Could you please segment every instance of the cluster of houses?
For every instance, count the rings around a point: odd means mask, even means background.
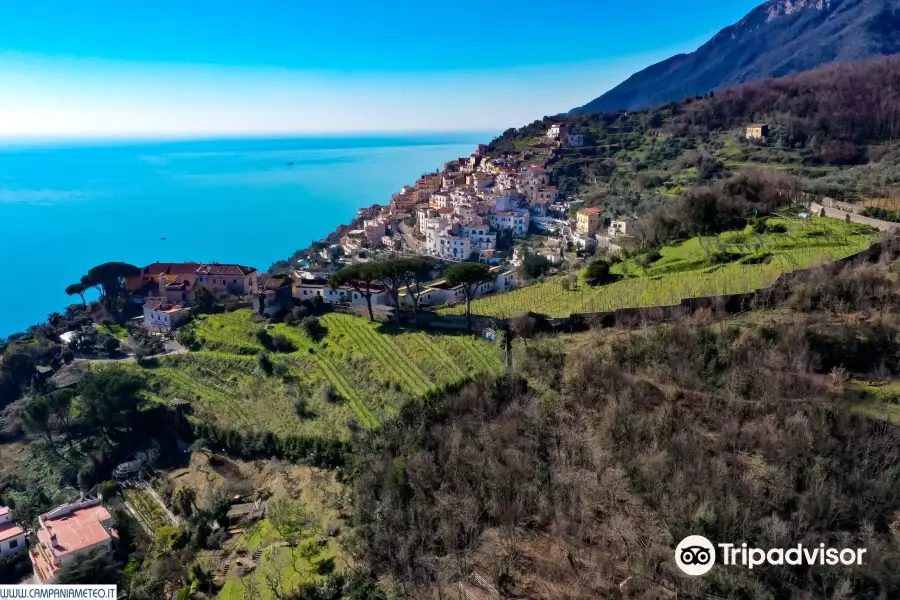
[[[566,200],[551,182],[546,160],[510,160],[489,158],[486,145],[479,145],[472,155],[447,162],[442,170],[423,175],[412,185],[403,186],[387,206],[374,205],[359,211],[352,227],[319,251],[328,263],[341,255],[362,257],[362,249],[405,250],[446,261],[476,260],[491,265],[495,278],[478,293],[499,293],[515,287],[515,276],[502,264],[509,264],[497,247],[501,238],[523,236],[534,230],[559,234],[563,241],[588,250],[598,246],[616,251],[618,238],[633,234],[634,220],[607,220],[597,207],[584,207],[578,200]],[[189,318],[189,307],[201,287],[217,298],[236,296],[251,300],[254,310],[271,317],[291,307],[294,302],[319,298],[326,304],[366,305],[366,297],[348,285],[332,290],[327,283],[331,270],[302,267],[290,276],[264,276],[251,267],[234,264],[154,263],[143,268],[140,276],[128,280],[129,291],[144,304],[143,325],[150,330],[171,331]],[[552,123],[545,135],[548,157],[559,147],[581,147],[585,136],[565,123]],[[421,296],[423,305],[437,305],[459,301],[463,296],[461,286],[450,289],[443,280],[432,283]],[[375,285],[370,291],[373,306],[392,304],[388,291]],[[574,221],[568,217],[576,209]]]
[[[101,548],[111,552],[118,539],[118,535],[113,525],[113,517],[99,498],[90,498],[62,506],[38,516],[38,527],[31,537],[33,541],[29,546],[25,529],[14,520],[12,508],[0,506],[0,558],[27,551],[33,567],[33,582],[39,584],[49,584],[54,582],[62,567],[79,555]]]
[[[248,301],[247,306],[266,316],[273,316],[285,312],[304,300],[363,307],[367,305],[366,297],[355,287],[348,285],[331,288],[328,283],[329,276],[335,271],[333,267],[297,270],[291,275],[258,275],[256,268],[230,264],[189,263],[154,263],[141,269],[141,274],[127,282],[127,287],[134,297],[143,302],[142,326],[152,331],[170,332],[189,320],[191,307],[200,288],[205,288],[215,298],[238,297]],[[465,300],[462,285],[450,286],[443,279],[423,286],[419,306],[435,306]],[[505,292],[515,288],[516,281],[513,271],[498,265],[490,268],[492,279],[479,287],[476,295]],[[373,283],[368,290],[372,306],[393,306],[391,294],[383,285]],[[404,293],[400,302],[412,303]]]

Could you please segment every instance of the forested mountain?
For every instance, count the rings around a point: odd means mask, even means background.
[[[640,71],[621,84],[585,105],[572,110],[571,114],[627,109],[632,110],[652,107],[741,83],[808,70],[829,62],[845,62],[900,53],[900,0],[769,0],[752,11],[739,22],[724,29],[693,53],[677,55]]]
[[[900,171],[895,143],[900,133],[900,59],[892,57],[843,65],[829,65],[807,72],[745,84],[699,99],[690,99],[645,111],[595,113],[565,116],[564,123],[584,133],[585,147],[559,149],[548,165],[553,183],[565,194],[604,208],[605,214],[640,214],[655,206],[665,205],[694,188],[723,184],[741,173],[765,171],[770,178],[777,176],[799,191],[857,201],[900,197]],[[518,129],[510,129],[490,143],[491,155],[521,158],[540,151],[548,124],[561,119],[548,117]],[[770,132],[765,140],[746,140],[746,124],[765,121]]]

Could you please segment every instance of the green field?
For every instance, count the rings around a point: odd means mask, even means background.
[[[871,231],[856,225],[828,219],[804,220],[772,217],[767,223],[785,225],[786,233],[770,233],[758,235],[749,227],[742,232],[726,232],[720,236],[700,239],[695,238],[662,249],[659,258],[641,267],[641,256],[613,265],[611,272],[621,277],[618,281],[593,288],[580,281],[575,289],[564,290],[563,278],[556,278],[506,294],[492,296],[473,301],[472,314],[509,318],[529,311],[562,318],[574,313],[611,311],[620,308],[671,305],[691,297],[748,292],[770,285],[782,273],[817,265],[853,254],[867,248],[875,237]],[[711,265],[710,254],[729,254],[728,262]],[[458,305],[441,310],[441,314],[463,314],[466,306]]]
[[[402,401],[480,373],[500,371],[502,364],[498,347],[468,335],[446,334],[438,335],[374,323],[357,316],[333,313],[320,318],[328,333],[317,343],[298,328],[277,323],[268,330],[271,335],[284,334],[297,348],[295,352],[268,354],[272,362],[286,367],[286,376],[267,376],[259,369],[256,354],[264,350],[254,333],[266,324],[248,310],[202,317],[190,325],[204,349],[182,355],[164,357],[156,368],[146,370],[154,384],[152,393],[164,399],[178,398],[192,402],[195,415],[205,421],[231,427],[262,429],[282,433],[345,437],[347,421],[352,417],[362,427],[376,427],[385,416],[392,415]],[[308,414],[299,417],[293,407],[298,398],[307,400]],[[327,402],[323,389],[328,383],[338,395],[337,401]]]

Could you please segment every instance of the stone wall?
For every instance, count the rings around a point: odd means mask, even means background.
[[[900,230],[900,223],[894,223],[871,218],[854,213],[823,205],[815,202],[811,202],[809,208],[813,215],[820,217],[825,217],[849,221],[873,227],[882,231],[889,231]]]

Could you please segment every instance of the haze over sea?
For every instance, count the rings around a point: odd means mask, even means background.
[[[438,134],[373,137],[311,137],[291,139],[233,139],[198,141],[75,143],[0,146],[0,322],[0,337],[19,332],[80,299],[66,296],[63,289],[97,263],[120,260],[141,266],[156,261],[235,262],[265,269],[353,218],[357,209],[374,203],[387,204],[392,193],[451,159],[472,154],[475,144],[489,141],[491,133]]]

